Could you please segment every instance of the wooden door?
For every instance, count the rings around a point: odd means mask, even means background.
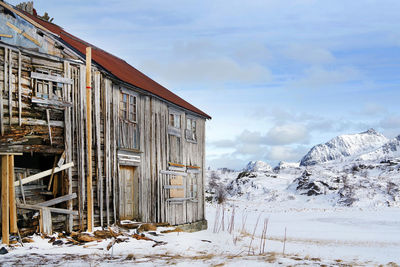
[[[138,204],[137,205],[138,199],[138,185],[136,169],[138,167],[128,166],[120,166],[120,220],[131,220],[138,219],[138,214],[137,210]]]

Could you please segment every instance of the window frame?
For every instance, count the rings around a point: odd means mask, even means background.
[[[137,93],[136,93],[121,89],[120,92],[119,113],[119,118],[124,121],[127,122],[137,124],[138,122],[138,99],[139,97]],[[126,104],[126,109],[122,109],[122,107],[125,102]],[[133,98],[135,103],[131,103],[131,98]],[[126,96],[126,102],[122,101],[124,100],[124,96]],[[134,112],[132,113],[131,109],[133,106]],[[121,114],[125,113],[125,115],[124,116]],[[132,117],[131,116],[133,113]]]
[[[37,97],[35,98],[56,101],[63,101],[65,96],[64,84],[63,82],[47,80],[48,79],[41,79],[36,77],[32,77],[32,86],[33,92],[32,96]],[[31,75],[36,74],[43,74],[47,76],[51,76],[63,78],[62,74],[52,70],[48,69],[36,68]]]
[[[197,118],[194,117],[186,114],[185,137],[188,142],[197,143],[197,124],[198,126]],[[190,122],[190,129],[188,128],[189,126],[189,120]],[[193,128],[193,124],[194,122],[194,126]]]

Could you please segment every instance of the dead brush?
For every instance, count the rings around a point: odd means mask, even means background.
[[[265,249],[267,238],[267,233],[269,218],[265,218],[267,219],[264,219],[264,223],[261,237],[260,242],[260,255],[263,255],[265,253]]]
[[[221,218],[220,231],[221,229],[224,233],[225,229],[225,206],[226,205],[222,204],[222,214]]]
[[[233,207],[230,221],[229,222],[228,227],[227,231],[228,229],[229,234],[232,234],[234,230],[235,218],[235,207]]]
[[[261,212],[257,219],[253,232],[250,242],[249,246],[248,255],[250,255],[250,252],[252,247],[252,243],[254,239],[255,234],[259,221],[259,220],[261,216]],[[253,253],[254,255],[254,250]]]
[[[218,205],[216,211],[215,219],[214,222],[213,233],[217,233],[218,231],[220,211],[220,205]]]
[[[247,221],[247,217],[248,215],[245,211],[242,215],[241,224],[241,229],[239,234],[236,237],[235,236],[233,241],[234,243],[235,246],[237,242],[242,236],[247,234],[246,229],[245,231]]]

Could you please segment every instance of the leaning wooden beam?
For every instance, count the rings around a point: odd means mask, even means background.
[[[22,184],[24,184],[32,182],[43,178],[52,174],[52,169],[49,170],[47,170],[22,179]],[[60,167],[56,167],[54,170],[54,173],[56,173],[66,169],[70,168],[74,166],[74,163],[72,162],[65,164]],[[17,181],[13,183],[15,186],[19,186],[21,182]]]
[[[87,175],[87,229],[89,233],[93,231],[93,199],[92,176],[92,119],[92,110],[91,112],[92,105],[91,96],[92,92],[91,87],[91,47],[87,47],[86,50],[86,97],[87,101],[86,105],[87,111],[86,109],[87,115],[87,144],[88,162],[87,166],[88,170]]]
[[[52,170],[48,186],[47,191],[50,191],[54,175],[54,171],[57,165],[57,156],[55,156]]]
[[[11,38],[13,38],[13,35],[5,34],[0,34],[0,37]]]
[[[8,162],[9,158],[8,155],[4,155],[2,156],[1,157],[1,180],[2,187],[1,194],[2,216],[2,243],[5,244],[9,245],[9,177],[8,179],[9,171]]]
[[[4,2],[0,1],[0,5],[9,10],[15,13],[19,16],[21,17],[36,27],[42,30],[43,31],[51,34],[57,36],[57,35],[53,33],[38,23],[21,12],[15,9],[11,6]]]
[[[21,175],[23,174],[19,174],[17,175],[20,183],[20,189],[24,205],[25,203],[26,205],[25,192],[24,194],[24,189],[21,179]]]
[[[14,156],[9,154],[8,159],[8,165],[9,171],[8,169],[9,187],[9,199],[10,219],[10,232],[14,234],[18,232],[17,221],[16,204],[15,199],[14,172]]]
[[[50,212],[55,213],[71,215],[78,215],[78,211],[63,209],[59,208],[45,207],[37,205],[34,205],[17,203],[17,208],[21,209],[38,210],[45,208],[49,209]]]
[[[47,207],[52,206],[60,203],[74,199],[78,196],[76,195],[78,194],[75,193],[67,195],[52,199],[51,200],[40,203],[36,204],[40,206]]]
[[[53,144],[52,139],[51,131],[50,120],[50,110],[48,109],[46,109],[46,114],[48,127],[49,137],[50,142],[51,146]]]

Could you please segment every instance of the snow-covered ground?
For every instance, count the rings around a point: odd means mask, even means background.
[[[24,247],[9,248],[9,253],[0,257],[0,266],[32,265],[37,266],[111,266],[120,265],[129,266],[133,264],[143,266],[244,266],[288,265],[293,266],[347,266],[400,265],[400,137],[388,141],[376,131],[370,130],[360,134],[340,136],[322,145],[317,145],[305,157],[303,164],[282,162],[274,169],[264,162],[250,162],[243,170],[237,171],[222,169],[207,172],[206,217],[209,224],[208,230],[192,233],[177,232],[161,233],[166,228],[158,228],[156,236],[146,233],[147,237],[162,243],[156,246],[154,241],[138,240],[131,237],[124,242],[118,243],[106,250],[112,239],[90,242],[84,245],[67,245],[55,246],[39,236],[33,236],[34,243],[26,243]],[[368,143],[365,148],[359,147],[364,145],[364,139]],[[225,201],[222,206],[218,201]],[[133,234],[132,230],[125,237]]]
[[[160,236],[145,235],[155,240],[167,242],[167,244],[153,247],[154,242],[133,239],[114,245],[112,249],[106,250],[111,238],[100,242],[89,242],[85,246],[69,245],[55,246],[39,236],[33,236],[34,243],[26,243],[25,247],[11,248],[8,254],[0,256],[0,265],[5,266],[27,265],[54,266],[113,266],[117,265],[162,266],[174,265],[181,266],[208,266],[212,265],[241,266],[246,263],[250,266],[283,265],[340,265],[345,264],[361,266],[395,263],[400,264],[400,209],[394,208],[364,210],[357,208],[338,208],[328,209],[312,208],[299,211],[283,209],[273,211],[257,202],[250,203],[239,200],[228,200],[224,205],[224,213],[221,205],[213,204],[207,206],[208,230],[194,233],[175,232],[164,234],[160,233],[164,228],[156,229]],[[262,252],[262,233],[264,222],[268,218],[265,247]],[[234,219],[234,229],[229,234],[229,227],[234,209],[235,214]],[[286,228],[285,254],[282,253]],[[224,217],[224,226],[222,226],[222,217]]]

